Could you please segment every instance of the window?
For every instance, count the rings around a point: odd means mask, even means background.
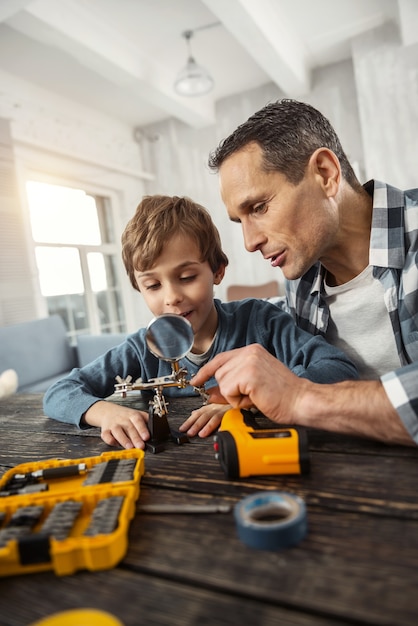
[[[126,328],[118,270],[120,265],[119,252],[116,245],[109,198],[89,195],[82,190],[28,180],[26,184],[32,233],[35,244],[35,254],[41,291],[47,302],[49,315],[59,314],[65,322],[70,339],[74,341],[77,335],[87,333],[125,332]]]

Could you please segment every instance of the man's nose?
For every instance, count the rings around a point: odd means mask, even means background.
[[[255,252],[260,248],[262,241],[262,235],[259,230],[252,225],[242,223],[242,227],[244,242],[245,247],[247,251],[251,252]]]

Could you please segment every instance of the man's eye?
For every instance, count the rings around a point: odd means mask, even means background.
[[[265,212],[267,208],[267,204],[263,202],[263,203],[258,204],[253,206],[253,213],[261,213]]]

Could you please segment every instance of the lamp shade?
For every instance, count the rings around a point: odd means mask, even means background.
[[[206,94],[213,88],[214,82],[211,76],[206,69],[196,63],[193,57],[189,56],[186,66],[180,71],[175,81],[174,86],[175,91],[180,95],[185,96],[200,96]]]

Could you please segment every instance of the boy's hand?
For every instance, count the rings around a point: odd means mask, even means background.
[[[136,448],[145,449],[145,442],[149,439],[150,435],[147,427],[148,415],[146,412],[126,407],[107,401],[99,401],[90,407],[84,416],[84,420],[87,424],[101,428],[101,438],[107,444],[113,446],[121,446],[126,449]]]
[[[224,414],[231,406],[224,404],[207,404],[197,409],[193,410],[190,416],[179,428],[180,432],[185,432],[188,436],[192,437],[196,435],[203,438],[208,436],[218,428],[221,423]]]

